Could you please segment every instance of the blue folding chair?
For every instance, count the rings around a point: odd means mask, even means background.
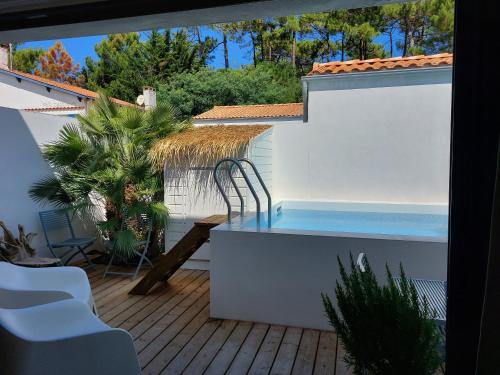
[[[116,257],[121,258],[124,263],[128,265],[128,260],[117,254],[114,250],[115,243],[111,242],[112,246],[111,250],[112,254],[103,276],[111,275],[132,276],[132,280],[136,278],[140,269],[145,260],[153,268],[153,264],[146,255],[150,244],[152,227],[152,220],[145,214],[141,214],[123,221],[121,226],[122,230],[130,229],[141,236],[141,239],[137,240],[134,245],[135,249],[133,251],[134,255],[138,256],[139,259],[135,269],[133,272],[127,272],[109,271]],[[124,217],[127,216],[125,211]]]
[[[54,257],[62,259],[68,256],[68,257],[63,264],[67,265],[76,255],[81,254],[85,258],[89,265],[94,266],[87,254],[83,251],[95,243],[96,237],[76,237],[67,209],[57,209],[38,212],[48,247]],[[65,240],[53,241],[49,238],[57,234],[59,237],[64,231],[71,236]],[[63,249],[65,248],[69,249],[63,253],[58,255],[55,249]]]

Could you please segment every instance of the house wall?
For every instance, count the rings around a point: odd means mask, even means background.
[[[273,124],[273,197],[274,201],[285,200],[352,201],[375,202],[448,204],[450,126],[451,118],[451,67],[440,67],[356,73],[307,77],[303,78],[308,86],[308,121],[294,120],[288,121],[265,119],[266,124]],[[217,121],[226,124],[255,124],[256,119]],[[197,120],[196,124],[206,124]]]
[[[75,94],[73,95],[53,89],[49,92],[44,86],[33,83],[25,79],[21,79],[19,83],[16,78],[0,72],[0,107],[14,108],[17,109],[67,106],[85,106],[85,98],[80,102]]]
[[[319,77],[306,80],[309,86],[309,121],[305,126],[291,130],[279,126],[276,130],[275,168],[277,172],[275,180],[276,193],[285,199],[294,198],[317,200],[372,201],[423,203],[448,203],[448,195],[451,110],[451,67],[405,70],[337,75],[326,79]]]
[[[48,256],[44,235],[39,221],[38,212],[51,207],[43,207],[33,202],[28,195],[28,190],[35,181],[52,173],[51,169],[42,157],[40,150],[40,145],[47,143],[56,139],[61,128],[73,119],[66,117],[62,117],[32,113],[0,107],[0,174],[1,178],[0,189],[0,220],[4,221],[10,230],[17,235],[17,224],[24,224],[26,232],[34,232],[38,234],[33,241],[34,247],[40,256]],[[91,228],[77,222],[77,233],[88,232],[94,232]]]
[[[169,219],[166,231],[166,251],[170,250],[192,227],[195,221],[216,214],[227,214],[227,208],[214,182],[213,173],[214,165],[202,165],[193,167],[188,170],[181,170],[165,165],[165,202],[169,211]],[[268,130],[251,141],[247,149],[242,157],[247,157],[253,161],[272,195],[272,131]],[[188,268],[208,269],[208,262],[210,258],[210,246],[207,242],[198,250],[184,266]],[[243,178],[240,173],[235,173],[234,177],[243,197],[246,212],[255,212],[255,202]],[[243,164],[244,168],[260,199],[262,210],[266,210],[267,201],[264,193],[256,177],[247,164]],[[240,211],[240,202],[236,192],[229,184],[229,180],[222,180],[228,192],[233,211]]]

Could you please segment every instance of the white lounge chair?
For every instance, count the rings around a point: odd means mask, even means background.
[[[0,262],[0,308],[11,308],[9,309],[22,308],[67,299],[73,298],[82,302],[89,306],[90,309],[96,313],[95,305],[90,286],[86,273],[81,269],[77,267],[28,268],[18,266],[5,262]]]
[[[35,374],[67,374],[76,375],[99,374],[116,375],[140,374],[140,369],[131,336],[126,330],[110,328],[91,313],[86,304],[76,300],[71,299],[20,309],[0,309],[0,374],[30,375]]]

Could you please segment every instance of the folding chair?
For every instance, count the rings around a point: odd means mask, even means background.
[[[130,229],[139,234],[142,235],[143,239],[136,241],[134,245],[135,249],[132,251],[135,255],[139,256],[139,260],[134,271],[132,272],[127,272],[109,271],[116,257],[120,258],[127,264],[129,264],[127,260],[114,252],[115,242],[112,243],[112,254],[103,276],[111,275],[132,276],[132,280],[136,278],[143,263],[145,260],[153,268],[152,261],[146,256],[150,243],[152,227],[152,220],[145,214],[141,214],[133,218],[129,218],[122,222],[122,230]]]
[[[76,237],[67,209],[58,209],[56,210],[49,210],[39,212],[40,219],[48,247],[53,256],[61,259],[67,256],[69,256],[63,264],[66,265],[78,254],[82,254],[90,266],[94,266],[84,250],[95,243],[96,237]],[[69,232],[70,237],[61,241],[53,241],[49,238],[49,234],[53,235],[61,233],[63,231]],[[62,248],[69,248],[67,251],[60,255],[56,254],[55,249],[59,249]]]

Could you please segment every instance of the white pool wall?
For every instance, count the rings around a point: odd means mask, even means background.
[[[222,225],[211,231],[211,316],[215,318],[235,319],[319,329],[331,329],[324,314],[320,293],[325,292],[334,297],[335,282],[340,276],[337,261],[337,255],[347,266],[350,253],[356,258],[361,251],[366,254],[375,273],[381,282],[385,280],[385,263],[397,274],[401,262],[408,276],[415,278],[446,280],[447,240],[441,238],[371,235],[363,235],[276,229],[242,227],[238,219],[232,225]],[[328,209],[331,204],[338,206],[339,202],[284,202],[287,208],[295,204],[308,209],[321,206]],[[417,208],[427,213],[441,213],[447,209],[443,206],[418,206]],[[379,204],[369,208],[383,210],[408,209],[408,205],[397,207]],[[367,210],[367,204],[348,203],[354,208]]]

